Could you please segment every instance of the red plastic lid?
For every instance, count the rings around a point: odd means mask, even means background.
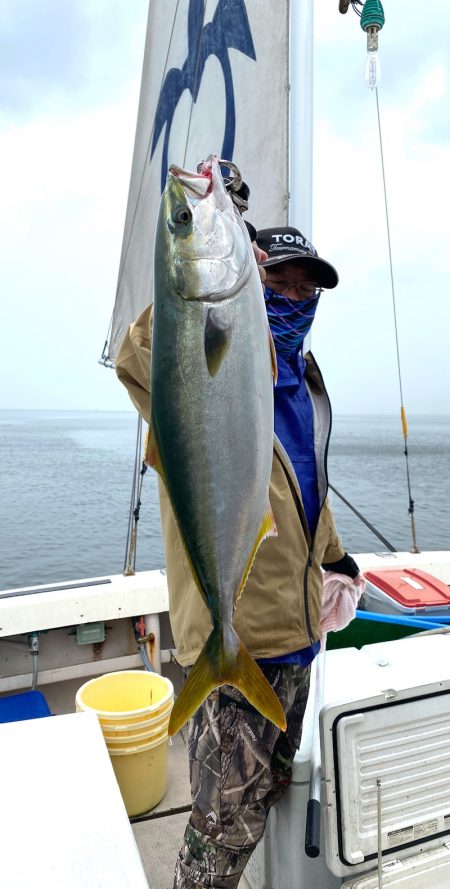
[[[364,572],[366,579],[401,605],[408,607],[445,607],[450,605],[450,587],[440,580],[419,569],[411,568],[384,569]]]

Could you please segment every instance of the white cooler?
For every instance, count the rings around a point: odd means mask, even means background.
[[[280,803],[271,810],[265,835],[248,864],[245,875],[252,889],[379,889],[378,858],[377,777],[381,786],[382,887],[412,889],[450,887],[450,637],[434,636],[365,646],[362,650],[346,649],[326,653],[325,702],[320,715],[322,758],[322,819],[321,856],[310,860],[304,851],[306,809],[309,795],[310,761],[314,719],[314,693],[309,696],[301,747],[295,758],[292,785]]]
[[[348,658],[333,659],[334,651],[327,656],[326,701],[320,716],[323,789],[325,793],[325,848],[328,867],[335,874],[346,879],[343,884],[348,889],[371,889],[378,886],[378,831],[381,836],[383,888],[400,886],[404,889],[450,885],[450,639],[443,635],[366,646],[358,653],[348,649]]]

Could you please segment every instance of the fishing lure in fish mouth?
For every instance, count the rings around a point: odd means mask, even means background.
[[[246,227],[225,189],[217,157],[211,156],[195,174],[172,166],[162,198],[155,243],[151,394],[152,400],[148,458],[166,486],[192,576],[211,616],[212,629],[172,710],[168,733],[173,734],[186,723],[210,692],[224,684],[237,687],[253,706],[285,731],[286,719],[281,703],[231,623],[235,604],[242,594],[259,547],[264,539],[277,533],[268,497],[273,451],[273,385],[274,361],[270,346],[269,328],[258,270]]]

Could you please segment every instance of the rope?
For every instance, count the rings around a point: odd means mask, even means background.
[[[398,374],[401,408],[401,415],[402,429],[404,441],[404,453],[406,461],[406,474],[409,503],[408,511],[411,521],[411,528],[413,544],[411,551],[418,554],[420,551],[417,545],[414,512],[414,501],[412,497],[410,479],[407,442],[408,432],[406,414],[404,406],[399,343],[396,306],[391,243],[385,172],[379,101],[378,94],[378,89],[375,87],[378,126],[380,149],[386,222],[388,245],[391,287],[395,336]]]
[[[137,533],[137,524],[140,517],[141,497],[143,478],[147,470],[147,465],[143,460],[141,464],[140,456],[142,449],[142,417],[138,413],[138,418],[134,467],[127,535],[124,564],[124,576],[135,575],[136,561]]]
[[[355,513],[358,517],[375,535],[391,552],[397,552],[396,548],[391,545],[387,540],[357,509],[336,489],[333,485],[329,484],[329,488]]]

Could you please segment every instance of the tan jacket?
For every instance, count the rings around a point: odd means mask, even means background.
[[[326,496],[327,483],[325,462],[330,422],[329,403],[320,373],[309,352],[307,357],[308,369],[306,378],[314,406],[318,448],[319,491],[324,500],[313,542],[310,537],[295,473],[287,455],[279,441],[275,438],[269,496],[279,535],[266,540],[261,544],[242,595],[235,607],[233,624],[239,636],[253,656],[262,658],[282,655],[308,646],[320,637],[322,582],[321,563],[333,563],[343,557],[344,550],[338,538]],[[184,666],[190,665],[196,660],[211,628],[208,610],[193,581],[184,552],[178,529],[164,485],[159,482],[161,517],[165,547],[171,624],[179,662]],[[128,331],[121,345],[116,363],[117,375],[128,391],[133,403],[146,421],[150,420],[150,360],[151,308],[147,307]]]

